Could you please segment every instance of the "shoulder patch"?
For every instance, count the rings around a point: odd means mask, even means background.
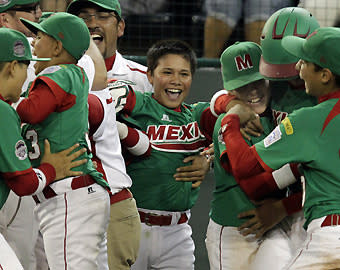
[[[48,67],[41,71],[38,75],[41,75],[53,73],[61,69],[61,67],[59,66],[51,66],[49,67]]]
[[[275,126],[277,127],[264,139],[264,145],[266,148],[268,147],[277,141],[281,139],[282,134],[279,126]]]
[[[15,145],[15,153],[16,157],[20,160],[23,160],[27,158],[27,149],[26,145],[23,140],[19,140]]]
[[[292,135],[294,132],[293,127],[288,117],[286,117],[281,123],[283,124],[285,131],[287,135]]]

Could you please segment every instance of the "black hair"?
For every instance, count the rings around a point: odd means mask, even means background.
[[[191,46],[187,43],[180,40],[171,39],[167,40],[161,40],[152,45],[149,49],[147,53],[147,66],[149,71],[153,72],[158,64],[158,60],[162,57],[169,54],[173,54],[180,55],[190,62],[190,67],[192,75],[195,73],[197,64],[197,58],[195,53]]]
[[[331,71],[335,78],[335,82],[338,87],[340,87],[340,76],[336,74]],[[313,62],[314,66],[314,71],[317,72],[322,70],[324,68],[320,66],[314,63]]]
[[[2,70],[7,63],[11,62],[13,61],[0,61],[0,71]],[[30,62],[29,60],[18,60],[18,63],[21,64],[26,64],[27,66],[31,63]]]

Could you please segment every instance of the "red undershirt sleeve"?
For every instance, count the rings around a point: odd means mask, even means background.
[[[18,106],[16,110],[21,119],[21,121],[25,123],[36,124],[41,122],[48,117],[51,113],[55,111],[58,105],[58,100],[49,88],[43,81],[39,81],[35,86],[33,91],[30,92],[29,97],[22,100]]]
[[[225,141],[228,157],[226,158],[224,157],[224,160],[229,160],[232,170],[234,176],[239,179],[248,178],[255,175],[259,174],[265,171],[260,164],[257,159],[255,155],[249,146],[245,141],[240,132],[239,116],[231,114],[224,117],[221,123],[221,127],[227,124],[229,125],[223,135],[224,143]],[[224,155],[227,153],[222,153]]]
[[[104,118],[104,109],[98,97],[92,94],[89,94],[88,96],[88,100],[89,110],[88,117],[90,128],[90,134],[88,135],[92,136],[96,131],[101,124]]]
[[[8,186],[19,196],[23,196],[30,195],[34,194],[37,190],[39,186],[40,181],[35,171],[31,168],[24,173],[19,175],[17,174],[13,175],[10,173],[3,174],[5,180]],[[55,178],[56,174],[55,170],[53,166],[47,163],[43,163],[37,168],[44,174],[46,181],[44,187],[50,184]]]
[[[235,95],[228,94],[224,94],[220,96],[216,99],[214,106],[214,110],[217,115],[219,115],[226,112],[226,108],[230,101],[231,101],[237,98],[236,97]]]
[[[290,215],[301,210],[302,208],[302,192],[297,192],[299,193],[295,193],[283,199],[282,201],[288,215]]]

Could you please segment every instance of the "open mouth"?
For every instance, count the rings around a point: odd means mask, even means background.
[[[248,103],[251,104],[255,104],[259,103],[263,101],[264,96],[259,96],[261,97],[255,97],[248,99]]]
[[[179,97],[182,92],[182,90],[178,89],[165,89],[165,91],[170,100],[175,100]]]
[[[97,44],[103,41],[103,36],[98,34],[91,34],[91,38],[93,39],[96,44]]]

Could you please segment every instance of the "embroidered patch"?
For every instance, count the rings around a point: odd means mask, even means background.
[[[13,46],[14,55],[17,57],[23,57],[25,54],[25,48],[24,44],[21,40],[17,40],[17,42],[16,40]]]
[[[264,140],[264,145],[266,148],[268,147],[277,141],[281,139],[281,136],[282,134],[280,129],[278,125]]]
[[[61,69],[61,67],[56,65],[55,66],[51,66],[46,68],[37,75],[40,75],[53,73]]]
[[[27,149],[26,145],[23,140],[19,140],[16,144],[15,147],[15,154],[19,160],[23,160],[27,158]]]
[[[294,132],[292,125],[288,117],[286,117],[281,123],[283,124],[285,131],[287,135],[292,135]]]
[[[4,7],[8,5],[13,1],[9,0],[0,0],[0,7]]]

